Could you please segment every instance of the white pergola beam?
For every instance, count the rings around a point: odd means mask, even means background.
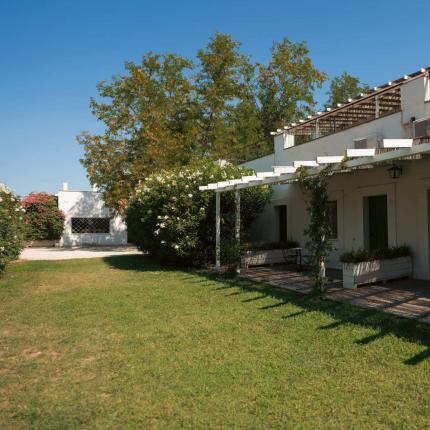
[[[383,148],[411,148],[413,144],[413,139],[383,139]]]
[[[278,174],[274,172],[257,172],[257,177],[260,178],[273,177],[278,176]]]
[[[342,162],[344,158],[344,156],[318,156],[317,159],[317,163],[320,164],[337,164]]]
[[[298,161],[294,161],[293,164],[294,168],[305,167],[317,167],[318,165],[317,161],[315,160],[296,160]]]
[[[291,173],[295,173],[297,169],[293,166],[273,166],[273,169],[274,173],[279,174]]]
[[[352,148],[354,149],[347,149],[346,151],[346,155],[348,158],[363,157],[375,156],[376,152],[376,148],[366,148],[358,149]]]
[[[238,184],[243,183],[242,179],[233,179],[228,181],[230,185],[234,185]]]
[[[333,166],[332,173],[338,173],[348,171],[352,171],[353,169],[371,167],[379,163],[383,163],[390,162],[404,158],[426,153],[430,153],[430,143],[423,143],[425,144],[416,145],[406,148],[402,148],[372,156],[365,156],[345,161],[343,164],[339,163]],[[218,192],[236,189],[241,189],[264,184],[277,184],[297,181],[297,175],[294,173],[285,173],[275,177],[262,179],[255,176],[250,176],[247,181],[237,185],[231,185],[227,187],[217,189]],[[314,175],[319,173],[325,166],[317,166],[308,170],[308,175]],[[207,189],[213,189],[210,186],[215,184],[209,184]]]

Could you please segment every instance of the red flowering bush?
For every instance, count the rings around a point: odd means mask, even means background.
[[[4,270],[8,262],[18,257],[24,245],[24,209],[21,205],[19,199],[6,187],[2,184],[0,184],[0,275]]]
[[[25,223],[27,226],[27,230],[26,235],[28,240],[56,240],[60,238],[62,234],[64,226],[64,213],[58,208],[57,199],[55,196],[45,193],[31,193],[22,200],[22,205],[25,209]]]

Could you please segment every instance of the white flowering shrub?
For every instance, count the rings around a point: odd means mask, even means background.
[[[0,275],[2,274],[8,262],[18,257],[23,247],[25,226],[23,217],[25,210],[21,205],[19,199],[6,187],[2,184],[0,184]]]
[[[252,174],[252,170],[229,165],[221,167],[210,161],[201,161],[192,165],[160,172],[147,177],[137,188],[126,208],[126,219],[130,236],[138,247],[168,263],[198,266],[214,260],[215,246],[215,193],[211,191],[199,191],[198,186]],[[242,230],[244,234],[251,223],[263,209],[269,198],[271,190],[267,185],[241,190],[241,216]],[[235,211],[234,192],[224,192],[221,197],[221,226],[223,238],[228,240],[234,237]]]

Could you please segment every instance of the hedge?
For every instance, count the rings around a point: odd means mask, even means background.
[[[203,160],[188,166],[159,172],[151,175],[143,180],[126,207],[126,220],[129,232],[140,249],[147,251],[167,263],[200,266],[214,261],[215,239],[215,193],[211,191],[198,191],[200,185],[253,174],[253,170],[230,165],[221,166],[212,162]],[[242,232],[245,236],[246,230],[268,202],[271,191],[268,185],[241,190],[241,214]],[[234,192],[223,192],[221,198],[221,226],[224,243],[232,240],[234,236],[235,210]]]
[[[24,220],[24,214],[25,210],[21,205],[19,200],[7,187],[0,183],[0,276],[4,271],[7,264],[18,257],[24,245],[24,233],[25,229]]]
[[[360,249],[348,252],[341,255],[340,259],[342,263],[358,263],[368,261],[380,260],[393,259],[402,257],[411,256],[411,251],[409,247],[405,246],[395,247],[383,248],[371,251]]]

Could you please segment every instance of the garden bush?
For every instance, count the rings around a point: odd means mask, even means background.
[[[23,217],[25,209],[21,205],[19,199],[6,187],[2,184],[0,184],[0,277],[7,263],[19,256],[24,244],[24,219]]]
[[[263,241],[247,243],[243,246],[246,251],[259,251],[277,249],[288,249],[295,248],[299,247],[299,242],[292,240],[285,240],[287,241],[267,242]]]
[[[134,195],[128,203],[126,209],[126,220],[129,232],[140,249],[148,252],[166,262],[196,266],[200,266],[210,261],[214,261],[215,245],[215,191],[199,191],[199,185],[236,178],[254,173],[251,169],[240,168],[229,164],[221,166],[208,160],[194,163],[184,167],[161,171],[146,178],[137,188]],[[251,223],[263,209],[269,199],[271,191],[269,186],[261,186],[241,190],[241,230],[243,235]],[[223,192],[221,196],[221,233],[224,241],[231,241],[234,237],[235,213],[234,192]]]
[[[22,200],[22,204],[25,209],[26,236],[27,240],[58,240],[62,234],[64,226],[64,213],[58,208],[57,199],[55,196],[44,193],[31,193]]]
[[[403,245],[403,246],[384,248],[378,249],[371,251],[360,249],[355,250],[345,253],[341,255],[340,259],[342,263],[358,263],[368,261],[380,260],[393,259],[402,257],[411,256],[411,249],[407,246]]]

